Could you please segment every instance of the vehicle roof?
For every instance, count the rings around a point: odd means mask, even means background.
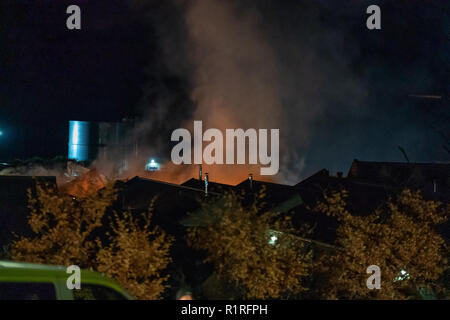
[[[31,281],[35,282],[44,281],[50,281],[58,279],[67,279],[69,275],[66,271],[67,267],[63,266],[59,266],[20,262],[0,260],[0,281],[10,280],[11,281]],[[108,286],[129,296],[130,296],[118,283],[110,279],[104,274],[88,270],[81,269],[81,282]]]
[[[50,265],[30,263],[25,262],[7,261],[0,261],[0,271],[2,274],[5,272],[17,273],[22,272],[27,272],[27,271],[35,273],[36,272],[40,272],[56,276],[60,276],[62,275],[66,277],[67,275],[66,271],[67,267],[63,266]],[[102,274],[88,270],[82,270],[84,276],[88,276],[90,278],[94,278],[98,277],[101,278],[105,278]]]

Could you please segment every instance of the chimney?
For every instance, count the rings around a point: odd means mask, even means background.
[[[251,173],[249,174],[249,178],[250,190],[254,189],[253,188],[253,174]]]
[[[339,172],[341,171],[337,172],[337,176],[338,178],[342,178],[343,176],[343,172]]]
[[[204,178],[205,184],[205,196],[209,195],[208,194],[208,179],[209,181],[208,177],[208,173],[205,173],[205,180]]]
[[[201,182],[202,178],[202,166],[200,163],[199,168],[199,179]]]

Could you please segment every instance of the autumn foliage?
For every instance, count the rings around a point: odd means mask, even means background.
[[[201,222],[198,226],[191,227],[188,231],[188,242],[192,247],[207,251],[205,262],[213,263],[218,276],[241,290],[243,298],[252,298],[259,299],[287,297],[288,294],[297,294],[305,289],[302,284],[303,278],[308,275],[309,269],[310,254],[303,245],[303,243],[297,241],[291,234],[293,230],[289,219],[280,217],[275,213],[263,211],[263,203],[264,193],[260,192],[255,202],[248,206],[242,205],[242,196],[235,193],[227,193],[220,201],[204,204],[202,208],[196,215],[202,215]],[[276,234],[276,238],[270,239]]]
[[[345,190],[326,193],[312,210],[337,218],[338,226],[334,243],[326,244],[306,238],[305,233],[293,228],[290,218],[268,210],[264,202],[265,194],[263,190],[251,197],[231,192],[203,201],[199,209],[189,215],[190,226],[187,231],[187,244],[205,254],[205,262],[214,266],[215,272],[205,283],[212,294],[221,298],[280,299],[307,297],[326,299],[405,299],[431,297],[449,297],[449,248],[437,228],[448,220],[450,213],[450,206],[436,201],[425,200],[419,192],[405,190],[379,207],[373,212],[349,212],[348,194]],[[38,185],[34,193],[29,192],[29,224],[34,235],[16,239],[7,250],[7,256],[19,261],[69,266],[73,264],[104,273],[117,281],[135,297],[141,299],[160,299],[170,274],[165,273],[171,260],[169,253],[173,239],[162,230],[151,225],[151,211],[135,217],[127,212],[114,212],[111,207],[117,197],[113,184],[107,184],[104,188],[75,197],[54,187]],[[369,290],[366,284],[368,278],[367,267],[377,265],[381,271],[381,289]]]
[[[29,189],[29,208],[31,212],[28,221],[34,236],[28,238],[22,237],[14,242],[12,248],[12,253],[14,260],[59,265],[69,265],[74,264],[83,268],[90,267],[92,259],[96,252],[96,245],[91,233],[102,225],[102,220],[108,207],[112,204],[115,198],[113,186],[109,185],[98,193],[92,193],[85,197],[77,199],[67,194],[61,193],[53,186],[37,185],[35,196]]]
[[[445,247],[444,239],[436,232],[436,225],[445,222],[450,212],[450,207],[439,202],[424,200],[420,193],[409,190],[404,190],[394,199],[372,213],[364,214],[352,214],[347,210],[346,201],[348,195],[346,191],[336,192],[326,195],[323,202],[318,203],[316,211],[336,217],[340,224],[337,231],[336,248],[331,254],[323,256],[317,267],[321,271],[320,276],[327,278],[324,287],[318,289],[322,298],[333,299],[396,299],[419,298],[427,293],[440,291],[438,280],[445,268],[445,260],[443,256]],[[366,285],[366,281],[369,276],[366,272],[367,266],[378,265],[381,271],[381,290],[369,290]]]
[[[112,278],[123,284],[124,288],[133,293],[135,297],[146,299],[158,299],[166,287],[165,283],[168,279],[170,275],[162,275],[161,271],[165,269],[171,261],[169,254],[169,250],[172,243],[172,238],[158,228],[150,228],[150,219],[151,215],[143,215],[144,225],[140,226],[138,219],[125,212],[122,219],[116,214],[112,226],[113,232],[109,234],[110,244],[104,247],[99,246],[100,248],[97,255],[97,267],[98,271],[103,272]]]
[[[109,220],[105,219],[107,211],[116,198],[116,193],[112,184],[108,185],[97,192],[86,193],[84,197],[76,198],[60,191],[55,187],[38,185],[34,194],[29,190],[29,206],[31,213],[28,219],[29,224],[34,234],[30,237],[20,237],[12,243],[11,254],[13,260],[19,261],[68,266],[73,264],[88,269],[103,272],[117,281],[133,295],[140,299],[159,299],[164,289],[167,276],[161,276],[162,272],[170,262],[169,251],[171,240],[163,231],[156,228],[150,228],[150,213],[143,215],[143,219],[138,220],[126,212],[121,214],[113,213]]]

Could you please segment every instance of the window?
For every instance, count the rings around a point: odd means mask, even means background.
[[[103,286],[95,285],[91,285],[81,284],[81,289],[72,289],[74,300],[126,300],[126,298],[116,291],[110,288]]]
[[[54,285],[51,283],[35,283],[13,282],[0,282],[0,300],[56,300],[56,293]]]

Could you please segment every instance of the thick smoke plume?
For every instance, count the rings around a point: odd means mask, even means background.
[[[180,2],[176,8],[183,14],[183,46],[167,39],[177,39],[169,29],[159,25],[162,52],[166,54],[164,60],[165,70],[187,80],[189,84],[189,96],[194,106],[193,113],[183,121],[176,114],[187,114],[182,105],[172,108],[174,101],[173,94],[163,89],[155,103],[147,105],[148,117],[140,127],[153,133],[153,146],[168,144],[170,135],[167,130],[156,133],[154,129],[162,123],[173,125],[172,130],[178,127],[192,128],[192,120],[202,120],[205,128],[231,128],[280,129],[280,175],[273,177],[258,177],[259,166],[231,165],[204,166],[203,171],[209,172],[211,179],[235,184],[253,173],[257,179],[274,180],[290,183],[299,182],[306,160],[302,152],[307,146],[315,119],[324,111],[326,99],[336,98],[344,101],[344,96],[354,104],[361,100],[362,91],[349,74],[345,63],[340,62],[335,68],[331,61],[326,65],[315,55],[320,40],[310,36],[309,45],[283,30],[266,30],[264,12],[238,1],[211,1]],[[194,166],[175,166],[169,162],[162,171],[152,176],[178,182],[197,174]],[[335,78],[337,85],[324,89],[328,78]],[[175,54],[176,48],[184,49],[184,60]],[[339,39],[339,35],[333,31],[326,41]],[[146,89],[146,96],[152,95],[157,85]],[[154,152],[168,152],[162,147],[155,147]],[[144,161],[139,161],[137,169],[141,170]],[[185,67],[181,62],[188,63],[190,67]],[[324,66],[329,67],[325,74]]]
[[[156,155],[169,160],[171,131],[180,127],[191,129],[193,120],[202,120],[205,128],[280,128],[280,173],[274,177],[258,177],[259,166],[232,165],[203,166],[203,172],[208,172],[212,180],[228,183],[237,183],[253,173],[256,179],[271,179],[285,183],[295,183],[323,167],[336,171],[348,168],[353,158],[383,161],[403,161],[403,157],[398,151],[399,144],[412,154],[413,161],[425,161],[422,150],[430,145],[422,134],[425,129],[420,114],[414,112],[415,104],[407,98],[411,90],[425,90],[433,85],[431,81],[426,87],[421,80],[428,72],[425,65],[411,73],[415,65],[393,68],[406,52],[398,51],[398,57],[381,52],[386,43],[380,43],[378,39],[386,39],[387,35],[371,34],[364,30],[366,2],[341,6],[325,1],[314,3],[307,1],[278,2],[266,0],[257,2],[208,0],[180,1],[168,1],[163,5],[156,1],[142,0],[134,2],[134,8],[145,13],[154,30],[153,35],[158,44],[142,100],[143,119],[137,131],[145,151],[136,158],[130,157],[128,176],[143,175],[142,169],[149,156]],[[168,160],[162,171],[149,176],[177,183],[198,175],[196,166],[182,165],[177,167]],[[397,39],[387,39],[392,50],[400,50],[402,46],[396,47]],[[412,15],[404,17],[420,28],[420,22]],[[385,11],[399,12],[395,6],[385,4]],[[402,26],[390,27],[404,37]],[[410,11],[425,9],[419,5],[413,4]],[[385,14],[385,24],[392,23],[392,18]],[[417,52],[418,61],[427,61]],[[412,81],[405,82],[405,77],[412,77]],[[373,54],[366,48],[373,48]]]
[[[109,178],[130,178],[137,175],[174,182],[181,182],[198,175],[198,167],[191,165],[173,165],[170,160],[172,130],[182,127],[190,129],[194,120],[202,120],[205,128],[280,128],[280,173],[273,177],[258,177],[259,167],[242,165],[203,166],[203,172],[209,172],[211,180],[229,183],[240,182],[253,172],[255,179],[270,179],[289,184],[295,183],[323,168],[328,168],[331,172],[348,170],[352,159],[379,161],[405,161],[398,147],[404,149],[412,162],[448,161],[448,151],[440,145],[448,142],[449,123],[448,100],[448,71],[445,67],[450,46],[445,32],[449,26],[444,3],[430,3],[419,0],[379,1],[382,11],[382,30],[370,31],[365,27],[366,9],[372,1],[290,0],[283,1],[269,0],[248,1],[240,0],[132,0],[126,2],[118,1],[97,1],[93,6],[104,15],[104,8],[115,8],[114,18],[102,21],[100,29],[123,28],[138,19],[139,41],[148,45],[148,66],[138,106],[126,106],[136,118],[135,128],[123,143],[131,147],[126,150],[110,146],[109,157],[100,156],[92,165]],[[28,166],[14,171],[8,170],[0,174],[48,174],[64,176],[64,170],[48,171]],[[152,156],[165,165],[160,172],[144,173],[144,166]],[[127,171],[117,170],[125,153]],[[419,97],[438,96],[443,98],[432,100]],[[97,99],[106,99],[99,94]]]
[[[161,52],[165,54],[163,70],[169,74],[176,74],[190,84],[188,88],[178,88],[179,90],[188,89],[188,98],[192,105],[179,100],[179,92],[172,92],[159,83],[152,83],[146,87],[144,99],[145,120],[138,125],[138,136],[144,136],[151,141],[144,142],[145,155],[163,153],[168,154],[167,146],[170,142],[170,131],[178,127],[192,128],[193,120],[202,120],[204,128],[232,129],[237,128],[268,128],[280,128],[284,124],[279,85],[279,68],[273,49],[261,30],[262,21],[255,11],[242,8],[233,1],[193,1],[179,4],[176,8],[182,12],[182,24],[184,28],[185,57],[181,60],[174,52],[174,43],[169,40],[177,37],[162,26],[157,26],[161,41]],[[252,172],[258,179],[259,166],[252,165],[204,165],[203,172],[208,172],[212,180],[231,183],[238,183]],[[177,167],[168,161],[160,172],[150,174],[153,178],[179,182],[196,175],[197,170],[196,166],[182,165]],[[131,168],[126,175],[143,174],[142,169],[149,157],[141,159],[130,156],[128,163]],[[180,65],[181,61],[189,63],[190,69]],[[274,177],[259,177],[270,181]],[[157,130],[163,123],[166,127]],[[152,95],[158,98],[150,101]],[[97,166],[103,167],[100,160]],[[183,107],[192,110],[186,112]],[[282,136],[281,144],[285,143]],[[185,116],[180,119],[180,113]]]

